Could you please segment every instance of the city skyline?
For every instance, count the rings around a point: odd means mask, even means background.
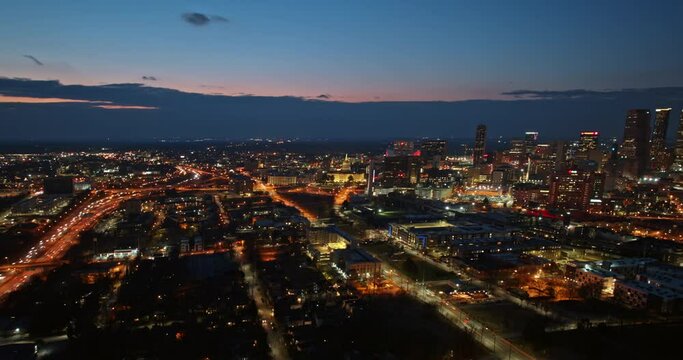
[[[676,359],[683,318],[683,166],[683,1],[591,0],[372,0],[116,0],[21,1],[3,3],[0,23],[0,359],[44,360],[101,359],[446,360]]]

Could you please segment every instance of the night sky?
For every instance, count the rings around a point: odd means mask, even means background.
[[[174,136],[235,138],[256,136],[307,137],[360,137],[419,136],[470,137],[477,122],[490,124],[492,135],[514,136],[526,130],[537,130],[549,137],[560,137],[589,127],[619,137],[627,108],[673,106],[676,121],[683,101],[683,28],[682,1],[344,1],[225,0],[217,1],[20,1],[4,2],[0,16],[0,96],[1,139],[53,139],[154,138]]]

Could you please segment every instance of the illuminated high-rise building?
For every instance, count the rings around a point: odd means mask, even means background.
[[[383,187],[398,186],[410,186],[418,183],[420,174],[421,164],[420,158],[417,156],[406,155],[408,156],[388,156],[384,158],[384,167],[381,178]]]
[[[427,168],[440,168],[442,164],[445,159],[447,152],[447,140],[430,139],[421,141],[419,148],[419,153],[425,164]]]
[[[481,124],[477,126],[476,131],[475,138],[475,142],[473,150],[473,163],[475,167],[482,164],[484,159],[486,140],[486,133],[487,129],[486,125]]]
[[[376,172],[374,159],[370,159],[367,169],[367,178],[366,191],[366,195],[371,196],[373,195],[374,189],[374,184],[376,176]]]
[[[620,151],[620,158],[623,163],[622,176],[629,178],[637,178],[645,172],[648,158],[648,140],[650,129],[650,111],[646,109],[635,109],[628,111],[625,123],[623,140]]]
[[[579,143],[579,147],[578,152],[587,152],[590,150],[597,149],[599,142],[599,132],[595,131],[581,131],[580,134]]]
[[[559,170],[565,168],[566,164],[567,156],[566,158],[567,152],[567,143],[564,141],[558,141],[553,143],[554,161],[554,169]]]
[[[674,159],[673,170],[678,171],[683,171],[683,109],[680,115],[675,147],[674,155]]]
[[[664,171],[668,166],[670,157],[667,151],[666,142],[667,129],[668,127],[671,108],[659,108],[661,109],[656,109],[654,126],[650,143],[649,169],[656,171]]]
[[[527,158],[525,143],[523,139],[510,139],[510,149],[508,150],[509,160],[510,161],[520,166],[525,165]]]
[[[525,131],[524,144],[525,152],[528,154],[533,152],[538,142],[538,139],[539,133],[534,131],[527,131],[526,133]]]
[[[423,140],[420,144],[420,153],[422,157],[427,159],[431,159],[438,156],[442,158],[446,156],[447,152],[447,140],[429,139],[431,140]]]
[[[412,141],[404,140],[397,140],[392,143],[390,148],[388,149],[387,154],[389,156],[403,156],[414,155],[414,144]]]
[[[592,199],[601,199],[604,186],[605,173],[596,173],[592,171],[584,171],[576,169],[570,169],[565,171],[559,172],[551,177],[549,183],[549,191],[548,204],[553,207],[569,209],[585,210]]]
[[[530,161],[530,157],[532,156],[536,149],[538,142],[538,137],[539,133],[534,131],[527,131],[522,141],[522,145],[521,152],[519,152],[519,165],[526,167]]]
[[[599,147],[599,132],[595,131],[581,131],[578,146],[578,148],[574,156],[575,164],[585,167],[586,165],[593,167],[597,170],[600,170],[604,161],[604,153]]]

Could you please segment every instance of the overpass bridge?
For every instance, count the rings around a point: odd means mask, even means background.
[[[7,265],[0,266],[0,272],[9,272],[14,270],[25,269],[41,269],[48,268],[57,267],[66,263],[69,261],[61,260],[57,260],[55,261],[39,261],[35,262],[19,263]]]

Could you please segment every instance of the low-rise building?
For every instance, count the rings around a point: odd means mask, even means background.
[[[287,186],[296,185],[297,183],[297,176],[293,175],[269,175],[267,179],[267,183],[274,186]]]
[[[333,255],[334,265],[346,278],[353,279],[375,279],[381,277],[381,262],[366,251],[359,248],[354,247],[341,250],[334,251]]]
[[[450,247],[454,242],[462,240],[511,239],[519,232],[519,228],[490,224],[467,223],[455,224],[445,221],[432,222],[413,224],[389,224],[389,236],[412,248],[419,249],[423,249],[431,247]]]
[[[624,281],[618,281],[615,286],[614,293],[614,300],[618,303],[628,308],[644,310],[650,310],[661,313],[675,313],[680,312],[683,308],[683,294],[682,292],[659,286],[648,282],[626,280]]]

